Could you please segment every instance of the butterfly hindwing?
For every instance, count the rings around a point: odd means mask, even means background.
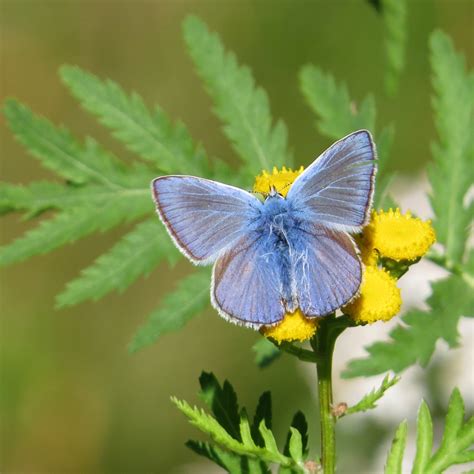
[[[292,260],[296,292],[299,307],[306,316],[322,316],[332,313],[352,299],[358,292],[362,277],[362,266],[352,239],[348,234],[332,230],[316,224],[309,224],[302,228],[293,243]]]
[[[262,203],[254,196],[240,189],[210,180],[189,176],[166,176],[155,179],[152,183],[152,189],[158,213],[178,248],[194,263],[210,263],[216,259],[220,252],[229,246],[242,235],[251,220],[258,216]]]
[[[258,232],[253,232],[244,236],[231,248],[227,251],[216,261],[213,271],[213,281],[211,291],[211,299],[214,306],[222,316],[232,321],[252,327],[258,328],[263,324],[274,324],[283,318],[285,311],[283,297],[289,286],[285,277],[289,274],[282,254],[276,251],[272,242]]]
[[[376,170],[376,157],[375,146],[369,132],[364,130],[353,133],[335,143],[310,165],[294,182],[288,193],[287,198],[302,218],[312,222],[317,222],[333,229],[352,232],[360,230],[362,226],[366,224],[369,217],[371,204],[374,188],[374,178]]]

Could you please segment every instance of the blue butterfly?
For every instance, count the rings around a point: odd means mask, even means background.
[[[278,323],[286,313],[292,313],[298,308],[308,317],[318,317],[330,314],[348,302],[358,293],[362,277],[362,266],[355,243],[349,233],[358,233],[369,219],[376,171],[376,151],[371,135],[367,130],[359,130],[336,142],[311,164],[294,182],[285,198],[272,189],[263,202],[254,195],[238,188],[203,178],[188,176],[165,176],[157,178],[151,183],[158,214],[178,249],[193,263],[203,265],[214,263],[211,287],[211,302],[221,316],[233,322],[255,328]]]

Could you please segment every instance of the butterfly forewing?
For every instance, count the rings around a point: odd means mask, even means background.
[[[153,193],[159,215],[177,246],[187,257],[195,263],[209,263],[215,260],[220,253],[238,239],[258,215],[262,203],[251,194],[237,188],[206,179],[188,176],[164,176],[154,180],[152,184]]]
[[[327,150],[295,180],[288,194],[287,199],[292,202],[294,208],[301,214],[302,218],[312,222],[318,222],[331,228],[343,231],[359,231],[368,220],[374,188],[374,178],[376,170],[376,156],[375,147],[369,132],[361,129],[335,143]]]

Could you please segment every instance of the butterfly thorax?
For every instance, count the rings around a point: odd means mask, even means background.
[[[280,241],[287,244],[288,238],[288,233],[294,226],[294,221],[288,201],[280,195],[276,194],[272,196],[268,196],[264,203],[261,219],[261,231],[268,236],[273,235]]]

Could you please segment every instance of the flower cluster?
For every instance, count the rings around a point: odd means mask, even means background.
[[[358,245],[361,252],[361,257],[365,266],[360,295],[342,309],[344,313],[350,315],[357,323],[372,323],[378,321],[388,321],[399,312],[402,300],[399,289],[396,284],[397,278],[407,270],[409,265],[417,262],[428,250],[435,240],[435,234],[430,222],[415,218],[410,213],[402,214],[398,208],[394,212],[391,208],[388,212],[382,210],[372,212],[371,220],[358,238]]]
[[[399,312],[402,300],[396,280],[407,270],[410,265],[416,263],[428,250],[435,240],[435,234],[430,222],[413,217],[410,213],[402,214],[399,209],[390,211],[373,211],[370,222],[356,238],[364,268],[363,278],[359,293],[351,302],[341,309],[343,313],[349,316],[358,324],[363,324],[389,320]],[[260,332],[279,343],[285,341],[302,341],[310,339],[316,332],[319,318],[307,318],[299,309],[291,314],[286,314],[283,320],[275,326],[263,327]],[[281,171],[276,168],[270,173],[263,171],[255,180],[254,191],[267,195],[272,187],[285,197],[296,177],[303,172],[303,167],[296,171],[283,167]]]

